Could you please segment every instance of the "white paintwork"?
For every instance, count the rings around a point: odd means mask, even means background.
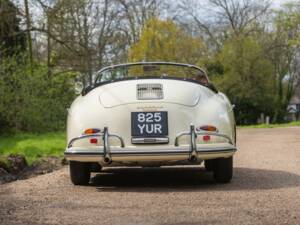
[[[186,81],[155,79],[147,79],[133,82],[131,81],[127,81],[117,82],[110,85],[104,85],[99,92],[99,99],[102,105],[106,108],[110,108],[126,104],[130,104],[137,103],[141,104],[145,103],[145,100],[137,100],[136,93],[136,85],[146,83],[158,83],[163,85],[164,93],[164,103],[171,103],[180,104],[186,106],[196,106],[200,99],[200,94],[205,87],[200,86],[196,84],[189,82],[188,86]],[[174,86],[178,91],[174,94]],[[158,102],[161,100],[156,100],[153,102]],[[121,94],[125,92],[127,94]]]
[[[235,124],[232,106],[226,96],[221,93],[216,93],[205,87],[192,82],[180,80],[158,79],[144,79],[140,80],[132,80],[115,82],[97,87],[84,96],[77,97],[73,103],[69,111],[67,126],[67,137],[68,143],[74,138],[82,135],[84,131],[89,128],[101,128],[108,127],[110,133],[120,135],[124,140],[126,148],[137,152],[145,150],[158,149],[162,151],[174,148],[175,137],[181,132],[188,131],[191,124],[195,125],[196,127],[204,125],[212,125],[218,128],[220,134],[227,135],[232,141],[234,146],[235,129],[234,128]],[[168,111],[169,144],[155,145],[151,144],[135,145],[131,143],[131,112],[138,112],[141,111]],[[164,95],[164,99],[156,100],[137,100],[136,93],[136,85],[143,83],[158,83],[163,85]],[[178,159],[182,160],[187,159],[188,154],[179,156],[172,156],[164,153],[153,156],[144,156],[140,157],[136,156],[124,157],[112,155],[112,160],[120,162],[141,161],[160,161],[165,162]],[[82,152],[91,152],[103,149],[101,138],[99,138],[99,147],[89,143],[88,139],[76,141],[73,147],[66,150],[67,153]],[[228,146],[228,141],[221,137],[212,137],[210,142],[203,142],[201,135],[197,140],[197,146],[200,150],[208,145],[212,149],[218,149],[218,146]],[[199,154],[198,159],[205,159],[221,157],[228,157],[234,154],[234,151],[227,153],[221,153],[216,151],[216,153],[211,154]],[[68,159],[80,161],[97,161],[101,163],[101,157],[97,156],[73,157],[68,156]],[[189,148],[189,136],[180,139],[180,145],[175,149],[184,149]],[[120,142],[115,138],[108,141],[112,152],[120,147]]]

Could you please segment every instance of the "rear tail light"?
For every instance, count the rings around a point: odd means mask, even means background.
[[[205,126],[200,126],[196,128],[196,131],[205,131],[214,132],[218,132],[218,130],[215,126],[209,125],[203,125]]]
[[[91,140],[90,138],[90,143],[93,144],[97,144],[98,143],[98,139],[96,138],[92,138]]]
[[[208,135],[204,135],[203,137],[203,141],[207,142],[210,141],[210,136]]]
[[[95,128],[88,128],[90,129],[86,129],[84,132],[84,134],[88,135],[89,134],[95,134],[100,132],[102,130]]]

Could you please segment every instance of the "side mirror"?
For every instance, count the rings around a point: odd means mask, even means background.
[[[75,85],[75,91],[76,95],[80,95],[82,92],[84,88],[83,89],[83,85],[82,82],[76,82]]]

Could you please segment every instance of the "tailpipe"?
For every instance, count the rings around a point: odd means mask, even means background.
[[[107,165],[112,163],[112,162],[111,158],[106,156],[105,158],[104,156],[104,160],[103,160],[106,165],[107,163]]]
[[[196,155],[192,155],[189,157],[189,161],[192,162],[197,162],[198,159]]]

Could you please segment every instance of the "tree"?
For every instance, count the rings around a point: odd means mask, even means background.
[[[27,33],[28,48],[28,52],[30,67],[31,74],[33,75],[33,55],[32,46],[31,29],[31,22],[29,10],[28,4],[28,0],[24,0],[25,12],[26,23],[27,29],[26,33]]]
[[[93,73],[101,67],[111,62],[114,52],[111,54],[115,47],[113,41],[120,36],[116,28],[119,24],[119,11],[115,1],[101,0],[82,0],[78,1],[70,0],[56,0],[49,3],[45,0],[37,0],[37,5],[43,9],[44,15],[39,22],[45,26],[34,27],[33,29],[47,36],[48,62],[51,61],[51,67],[54,67],[67,70],[80,71],[84,77],[88,77],[88,83],[91,83],[93,79]]]
[[[213,79],[218,87],[229,96],[234,105],[236,103],[237,123],[250,124],[256,123],[261,112],[271,116],[274,111],[274,96],[275,92],[274,88],[273,71],[272,63],[266,57],[262,48],[256,39],[249,37],[235,37],[237,38],[228,39],[224,45],[219,57],[219,61],[223,67],[224,74],[220,75],[215,75]]]
[[[210,0],[206,1],[186,0],[179,3],[178,7],[180,9],[180,14],[176,19],[187,27],[192,26],[193,32],[202,37],[210,48],[216,51],[220,51],[224,42],[233,36],[246,35],[250,35],[256,32],[261,27],[256,25],[259,24],[264,23],[270,10],[270,1],[266,0],[259,1],[257,0]]]
[[[121,29],[125,34],[127,38],[128,44],[131,45],[135,43],[139,40],[141,30],[147,21],[153,17],[158,17],[160,13],[161,0],[116,0],[120,5],[121,11],[120,15],[121,21],[119,29]]]
[[[299,70],[300,68],[300,6],[297,4],[287,4],[283,9],[275,13],[274,31],[269,34],[266,45],[268,48],[268,58],[272,61],[274,69],[274,80],[276,80],[276,106],[277,104],[275,115],[273,121],[282,121],[285,115],[287,106],[294,92],[295,85],[298,81],[300,74]]]
[[[1,0],[0,3],[0,97],[0,127],[8,127],[9,122],[6,118],[6,113],[7,106],[13,104],[10,102],[5,100],[10,94],[7,89],[7,87],[15,85],[15,82],[11,79],[11,72],[13,68],[5,69],[5,62],[11,58],[15,58],[17,62],[21,65],[22,57],[23,53],[26,49],[26,38],[25,33],[21,31],[20,26],[20,20],[18,17],[18,9],[11,1],[7,0]]]
[[[0,130],[3,130],[16,132],[20,131],[43,132],[57,130],[61,130],[65,125],[65,120],[67,112],[67,108],[74,97],[74,73],[64,73],[59,76],[52,77],[50,81],[47,76],[47,70],[46,66],[38,65],[34,65],[34,72],[32,75],[30,65],[26,61],[26,57],[18,57],[14,57],[6,58],[1,65],[0,70],[0,92],[1,96],[0,101]]]
[[[37,132],[44,131],[59,130],[63,128],[65,123],[66,110],[74,96],[74,73],[62,73],[58,76],[48,78],[45,65],[36,63],[34,65],[28,62],[26,50],[26,32],[20,28],[19,9],[9,1],[5,0],[0,0],[0,10],[1,14],[0,27],[0,41],[1,39],[0,63],[0,130],[11,131],[33,131]],[[25,27],[27,32],[33,28],[30,24],[29,29]]]
[[[182,62],[194,64],[202,64],[202,61],[206,54],[206,49],[203,41],[199,38],[194,37],[190,35],[184,31],[173,22],[170,20],[163,21],[156,18],[151,18],[146,24],[141,34],[140,40],[129,49],[129,61],[167,61]]]
[[[18,17],[18,10],[17,8],[11,1],[7,0],[1,0],[0,3],[0,59],[0,63],[5,57],[9,57],[19,53],[25,50],[26,46],[26,38],[24,32],[21,31],[20,26],[20,20]]]
[[[224,24],[222,25],[231,29],[235,35],[238,35],[245,32],[249,32],[249,28],[251,27],[252,23],[258,21],[262,16],[266,15],[270,6],[270,2],[266,0],[256,1],[258,0],[245,0],[241,1],[237,0],[209,0],[211,5],[216,11],[216,17],[220,24]]]

